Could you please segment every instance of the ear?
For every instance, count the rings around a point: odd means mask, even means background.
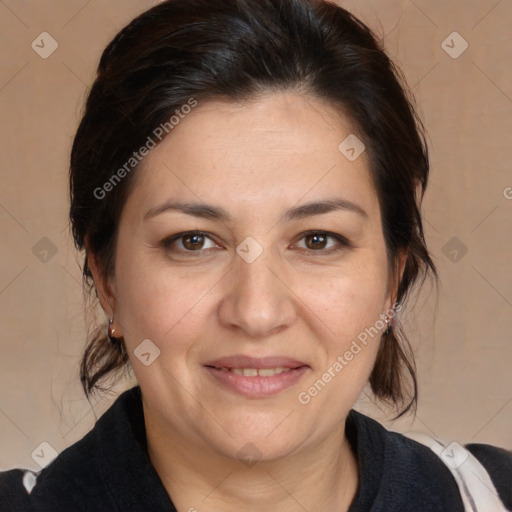
[[[387,303],[388,309],[391,309],[397,301],[398,289],[402,279],[407,259],[408,253],[407,249],[404,248],[399,250],[396,261],[394,263],[394,273],[390,275],[390,279],[388,289],[388,294]]]
[[[96,254],[90,250],[88,240],[86,240],[85,243],[88,265],[93,277],[94,283],[102,309],[109,318],[113,318],[116,304],[116,297],[115,280],[111,277],[106,277],[104,270],[98,261]]]

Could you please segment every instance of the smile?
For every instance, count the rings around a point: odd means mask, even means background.
[[[248,377],[257,377],[255,376],[269,377],[280,374],[284,372],[288,372],[292,369],[290,368],[279,367],[275,368],[263,368],[259,369],[253,368],[231,368],[224,367],[218,368],[222,371],[228,372],[232,372],[238,375],[242,375]]]
[[[236,395],[254,399],[270,397],[278,394],[298,383],[302,376],[311,368],[306,365],[295,367],[249,368],[216,367],[207,365],[203,367],[208,373],[213,383],[222,391],[227,391]]]

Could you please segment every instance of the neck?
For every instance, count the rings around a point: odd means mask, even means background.
[[[261,460],[251,464],[244,464],[240,460],[226,457],[214,451],[210,447],[199,444],[161,427],[152,418],[145,416],[148,451],[149,457],[178,512],[201,511],[217,512],[237,510],[241,512],[255,512],[271,510],[275,512],[291,512],[309,510],[327,510],[348,511],[358,488],[358,469],[357,460],[345,435],[345,423],[318,442],[276,460]]]

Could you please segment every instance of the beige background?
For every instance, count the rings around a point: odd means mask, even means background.
[[[436,296],[427,289],[407,318],[408,332],[417,354],[421,399],[416,420],[410,417],[385,425],[396,430],[420,430],[459,442],[484,442],[512,448],[512,281],[510,260],[512,253],[512,173],[510,165],[512,122],[512,6],[511,0],[353,0],[342,2],[384,35],[387,49],[403,69],[419,103],[431,140],[432,176],[424,207],[427,241],[440,271],[442,285],[436,307]],[[39,468],[31,454],[44,440],[59,452],[82,437],[116,396],[93,401],[94,409],[86,402],[78,380],[78,362],[85,340],[79,262],[67,226],[67,169],[69,150],[84,99],[103,48],[126,22],[156,2],[148,0],[0,0],[0,139],[1,143],[0,228],[2,247],[0,253],[0,469],[15,467]],[[455,60],[445,52],[441,44],[455,30],[470,44],[467,50]],[[47,60],[40,57],[30,45],[43,32],[48,32],[58,43],[58,48]],[[357,408],[384,420],[383,413],[362,398]],[[460,50],[461,40],[450,38],[444,43]],[[132,385],[132,381],[118,385],[117,392]],[[461,258],[463,245],[468,252]]]

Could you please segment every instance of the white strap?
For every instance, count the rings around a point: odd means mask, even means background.
[[[25,470],[23,476],[22,483],[28,494],[30,494],[37,483],[38,472],[34,472],[30,470]]]
[[[404,435],[429,447],[433,452],[437,454],[451,472],[457,483],[466,512],[509,512],[501,501],[488,473],[482,464],[465,448],[457,442],[445,443],[422,433],[409,432]]]

